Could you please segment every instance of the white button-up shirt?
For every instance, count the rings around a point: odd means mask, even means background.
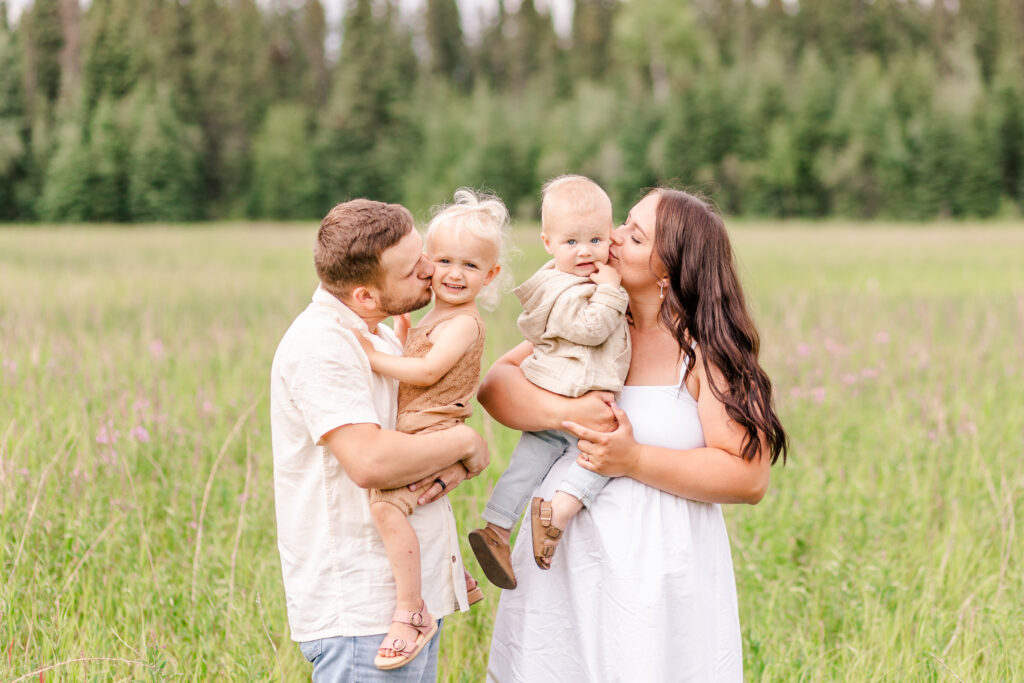
[[[387,631],[396,604],[396,588],[383,543],[370,515],[367,491],[354,484],[321,438],[329,432],[346,424],[370,423],[393,430],[397,409],[397,381],[373,373],[366,357],[355,338],[353,328],[363,331],[379,351],[401,354],[401,345],[389,327],[378,325],[377,336],[369,335],[364,321],[331,294],[318,287],[309,306],[295,320],[279,344],[271,370],[271,419],[278,540],[291,636],[299,642],[328,637],[381,634]],[[436,619],[468,607],[456,526],[449,500],[445,497],[416,509],[410,520],[420,542],[423,596],[428,610]],[[416,457],[407,452],[394,457]]]

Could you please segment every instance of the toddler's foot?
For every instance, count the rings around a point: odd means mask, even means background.
[[[396,610],[391,626],[381,645],[375,658],[375,664],[379,669],[389,670],[402,667],[418,655],[437,631],[437,622],[426,610],[425,605],[421,600],[421,607],[415,611]]]
[[[510,532],[499,533],[489,523],[486,527],[474,530],[469,533],[469,541],[475,555],[487,579],[493,584],[504,589],[514,589],[517,584],[511,562],[509,541],[502,537]]]
[[[485,599],[485,597],[478,583],[468,572],[464,570],[468,602],[469,605],[471,606]]]
[[[552,504],[539,497],[534,497],[531,503],[531,515],[532,537],[535,561],[538,567],[545,570],[550,569],[552,558],[558,543],[562,536],[563,530],[555,526],[552,522]]]

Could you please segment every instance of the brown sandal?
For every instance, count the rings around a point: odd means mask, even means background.
[[[487,579],[494,585],[504,589],[515,589],[517,584],[513,570],[510,555],[510,547],[491,529],[486,527],[471,531],[468,536],[470,544],[476,558]]]
[[[538,567],[544,570],[550,569],[550,563],[558,542],[564,531],[552,525],[552,508],[550,502],[546,501],[539,497],[534,497],[531,503],[531,513],[532,537],[535,561]],[[545,538],[556,542],[552,544],[544,544]]]

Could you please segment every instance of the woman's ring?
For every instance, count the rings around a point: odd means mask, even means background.
[[[434,483],[441,485],[442,491],[445,491],[447,487],[445,482],[439,477],[434,479]]]

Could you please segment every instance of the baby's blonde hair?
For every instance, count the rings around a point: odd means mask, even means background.
[[[454,200],[452,204],[435,207],[433,217],[427,227],[424,238],[425,243],[429,243],[431,236],[442,226],[454,230],[456,238],[464,232],[493,243],[498,256],[497,262],[502,268],[498,276],[482,289],[477,299],[485,309],[491,310],[496,306],[500,298],[503,283],[508,275],[505,259],[509,228],[509,212],[501,199],[496,196],[466,188],[459,188],[454,194]]]
[[[611,201],[606,192],[593,180],[584,176],[568,174],[556,177],[548,181],[542,188],[542,202],[541,209],[542,231],[547,232],[554,220],[572,215],[588,214],[606,209],[610,217],[612,212]]]

